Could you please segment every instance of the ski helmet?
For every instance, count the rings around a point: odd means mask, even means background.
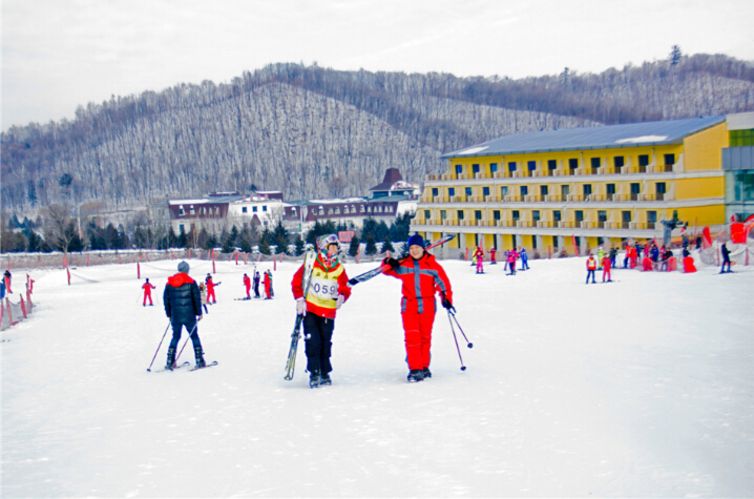
[[[337,235],[333,234],[330,234],[319,237],[317,245],[320,250],[326,251],[329,245],[334,244],[340,249],[340,244]]]

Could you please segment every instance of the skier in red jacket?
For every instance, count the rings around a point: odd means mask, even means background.
[[[272,298],[272,279],[271,272],[268,268],[264,273],[263,283],[265,292],[265,300],[268,300]]]
[[[214,283],[210,273],[208,273],[205,279],[205,281],[207,292],[207,304],[216,304],[215,287],[220,285],[221,282]]]
[[[447,309],[453,309],[452,301],[453,297],[451,285],[445,272],[433,255],[425,251],[424,239],[418,234],[414,234],[407,241],[410,256],[402,261],[389,257],[383,261],[392,267],[383,273],[402,280],[402,291],[401,310],[409,372],[407,379],[411,382],[418,382],[431,377],[431,373],[429,369],[432,329],[436,311],[435,293],[440,293],[442,306]]]
[[[149,278],[146,278],[144,283],[142,287],[143,289],[143,306],[147,306],[146,305],[147,300],[149,300],[149,305],[153,307],[153,303],[151,295],[151,290],[157,288],[149,282]]]
[[[332,383],[329,373],[333,370],[331,364],[332,338],[336,312],[349,297],[351,293],[346,272],[338,257],[339,241],[335,233],[320,237],[318,244],[319,249],[313,267],[306,295],[303,285],[304,273],[304,264],[300,267],[294,275],[292,282],[292,292],[296,302],[296,313],[304,316],[303,322],[307,361],[307,369],[310,374],[309,386],[314,388]]]
[[[246,300],[250,300],[251,298],[250,294],[251,284],[251,280],[248,275],[244,272],[243,279],[243,283],[245,287],[246,293]]]

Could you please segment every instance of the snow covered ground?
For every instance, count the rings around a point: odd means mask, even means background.
[[[34,271],[36,308],[33,318],[2,334],[2,357],[2,497],[113,496],[141,497],[172,496],[752,496],[754,487],[754,267],[721,276],[714,267],[690,275],[615,270],[612,284],[586,285],[583,258],[532,262],[532,270],[508,278],[499,264],[480,276],[465,262],[444,261],[455,289],[458,318],[475,346],[461,351],[468,369],[462,373],[444,310],[436,316],[431,381],[408,385],[399,312],[400,281],[382,276],[355,287],[352,299],[340,310],[335,329],[333,387],[308,390],[301,347],[294,381],[282,380],[294,310],[289,284],[295,265],[282,263],[275,274],[275,301],[233,301],[242,295],[242,273],[251,268],[218,262],[218,302],[199,325],[208,360],[219,359],[220,366],[198,372],[150,373],[144,372],[167,323],[161,304],[162,288],[178,261],[143,263],[142,274],[158,285],[156,307],[143,308],[134,264],[72,269],[74,286],[66,287],[64,271]],[[212,264],[192,260],[192,276],[202,279]],[[375,264],[346,264],[351,276]],[[164,365],[165,344],[154,366]]]

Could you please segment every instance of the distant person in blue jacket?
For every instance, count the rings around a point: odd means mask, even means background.
[[[521,269],[519,270],[526,270],[530,269],[530,268],[528,264],[528,255],[524,247],[520,248],[519,256],[521,260]]]

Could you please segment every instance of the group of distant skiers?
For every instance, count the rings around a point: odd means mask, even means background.
[[[513,248],[504,252],[504,266],[503,271],[508,271],[508,275],[516,275],[516,268],[517,262],[520,258],[521,264],[521,271],[530,269],[528,262],[528,255],[525,248],[522,246],[518,248]],[[484,250],[481,246],[477,246],[472,256],[472,266],[476,265],[476,273],[480,274],[484,273]],[[488,250],[490,257],[490,265],[497,265],[496,257],[497,249],[493,247]]]
[[[305,268],[303,264],[294,274],[291,285],[297,315],[302,315],[309,386],[313,388],[331,384],[332,339],[337,311],[352,296],[347,274],[339,258],[340,242],[335,234],[322,236],[317,242],[317,252],[309,276],[309,283],[305,283]],[[383,260],[386,269],[383,274],[402,280],[401,313],[408,370],[408,382],[420,382],[432,376],[430,369],[432,331],[436,310],[435,294],[439,294],[443,308],[454,311],[451,284],[443,268],[425,248],[425,242],[421,235],[415,234],[407,240],[408,256],[400,259],[388,257]],[[197,367],[205,367],[205,362],[197,325],[207,311],[200,287],[188,274],[190,265],[183,260],[178,266],[178,273],[169,278],[163,296],[166,315],[170,318],[173,334],[168,350],[165,369],[172,370],[175,365],[176,350],[183,328],[188,331],[194,347]],[[214,298],[213,288],[221,283],[212,283],[211,274],[205,280],[207,299]],[[144,285],[145,297],[155,287],[147,281]],[[244,273],[244,283],[249,299],[249,277]],[[270,275],[268,297],[272,295]],[[258,296],[258,283],[254,289]],[[255,270],[255,281],[259,274]]]

